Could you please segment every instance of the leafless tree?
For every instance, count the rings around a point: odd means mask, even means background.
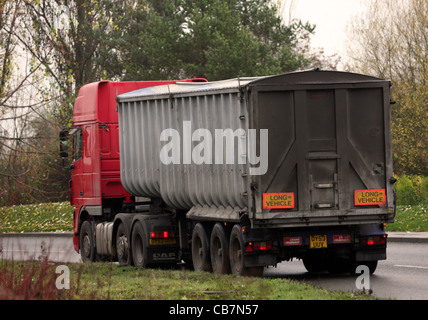
[[[392,122],[395,171],[401,174],[406,173],[428,175],[428,150],[426,142],[428,138],[428,89],[427,85],[428,75],[428,0],[385,0],[373,1],[367,0],[365,3],[366,9],[363,16],[355,17],[349,27],[350,46],[349,47],[350,55],[353,59],[349,66],[351,70],[368,74],[391,80],[393,85],[392,90],[393,98],[397,103],[392,108]]]

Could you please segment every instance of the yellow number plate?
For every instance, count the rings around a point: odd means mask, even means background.
[[[327,248],[327,236],[325,235],[311,235],[310,238],[310,248],[316,248],[314,249],[321,248]]]
[[[174,238],[168,238],[166,239],[149,239],[149,244],[152,245],[163,245],[172,244],[176,244],[176,239]]]

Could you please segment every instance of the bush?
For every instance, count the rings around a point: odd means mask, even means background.
[[[397,205],[409,205],[428,204],[428,177],[420,176],[410,176],[404,175],[398,178],[396,183],[394,186],[396,191],[397,197]]]

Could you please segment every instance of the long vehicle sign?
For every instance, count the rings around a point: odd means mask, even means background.
[[[263,208],[266,209],[289,209],[294,208],[295,204],[294,203],[294,193],[263,193]]]
[[[355,190],[354,196],[355,206],[376,205],[382,205],[386,203],[385,189],[368,189],[364,190]]]

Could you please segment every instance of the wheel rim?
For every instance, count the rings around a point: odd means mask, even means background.
[[[125,234],[121,234],[118,238],[117,243],[117,252],[118,260],[124,262],[122,261],[126,261],[128,258],[128,240]]]
[[[83,238],[82,248],[83,254],[85,257],[89,258],[91,254],[91,240],[88,234],[85,234]]]

